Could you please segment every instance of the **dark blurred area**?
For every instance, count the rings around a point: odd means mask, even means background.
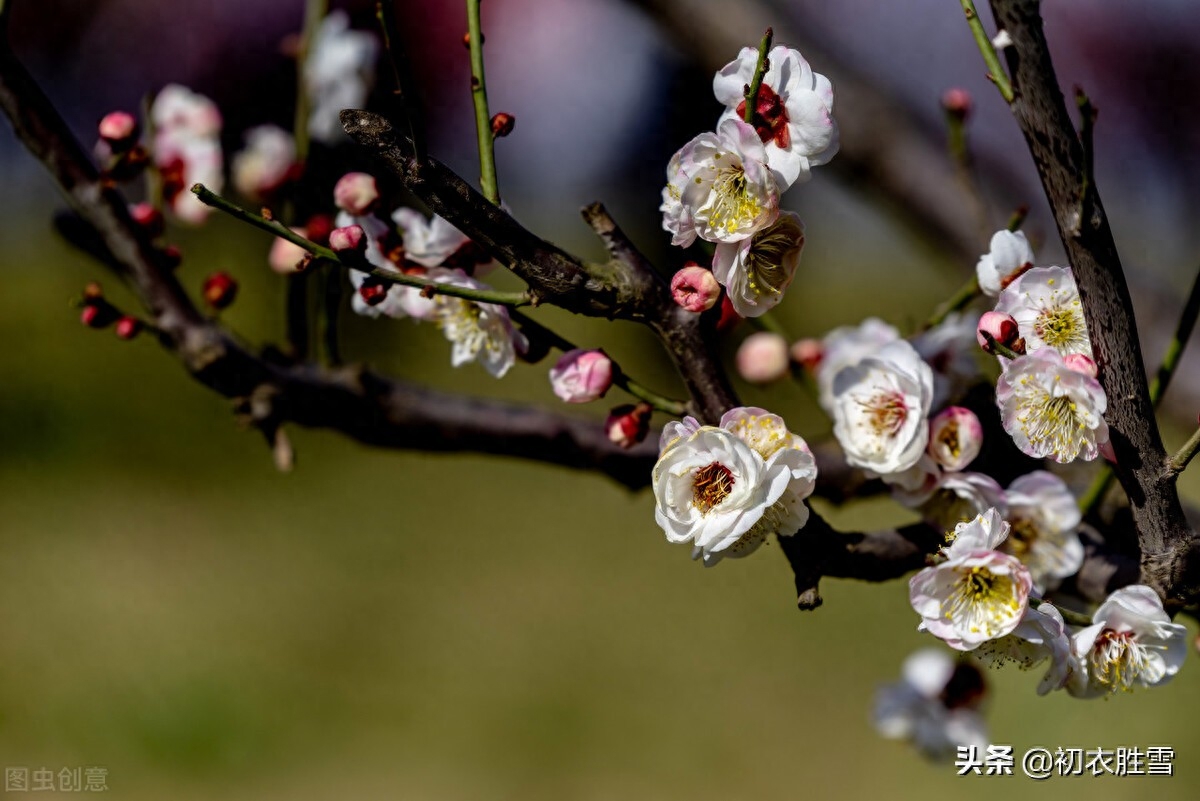
[[[3,123],[0,130],[0,522],[0,766],[106,766],[113,797],[203,799],[390,797],[440,799],[938,797],[967,789],[985,799],[1010,796],[1016,779],[961,778],[874,734],[869,718],[872,694],[928,636],[917,634],[904,582],[873,586],[826,581],[822,610],[797,613],[789,567],[778,552],[704,571],[661,537],[648,494],[632,495],[600,477],[496,458],[370,451],[324,431],[296,431],[297,470],[277,475],[260,435],[237,429],[228,403],[198,386],[146,338],[129,344],[81,327],[69,300],[103,271],[56,238],[50,221],[63,202]],[[527,227],[585,257],[602,251],[576,210],[599,199],[665,272],[685,258],[662,234],[658,209],[666,162],[678,147],[717,120],[711,73],[774,24],[780,42],[818,48],[899,106],[935,152],[942,147],[940,93],[963,85],[976,100],[970,131],[991,227],[1002,226],[1015,202],[1027,202],[1040,264],[1062,256],[1019,130],[991,85],[957,4],[939,1],[484,0],[490,107],[516,115],[515,133],[496,144],[504,200]],[[1183,0],[1132,3],[1059,0],[1042,8],[1063,88],[1082,85],[1099,108],[1096,175],[1136,295],[1148,364],[1157,362],[1200,258],[1200,231],[1189,220],[1200,203],[1200,110],[1190,102],[1200,81],[1200,5]],[[287,50],[303,19],[303,0],[11,0],[16,49],[85,145],[108,110],[138,110],[147,94],[177,81],[213,98],[221,108],[226,156],[241,148],[243,131],[265,122],[292,127],[296,67]],[[785,199],[806,221],[808,242],[800,277],[776,316],[798,338],[875,315],[910,328],[969,276],[975,262],[919,230],[880,197],[870,173],[838,169],[835,162]],[[1200,743],[1193,718],[1200,690],[1192,664],[1169,687],[1098,703],[1034,696],[1036,677],[1016,670],[990,674],[992,740],[1018,747],[1174,745],[1177,777],[1020,782],[1022,793],[1121,800],[1150,787],[1161,799],[1194,799]],[[415,71],[433,154],[472,181],[477,173],[462,2],[399,2],[400,31]],[[453,371],[443,336],[427,327],[346,316],[342,333],[347,356],[437,387],[552,405],[544,365],[518,367],[499,383],[472,364]],[[180,278],[194,291],[214,268],[234,272],[243,289],[222,320],[250,343],[280,341],[285,290],[265,262],[269,240],[217,216],[200,228],[170,229],[185,255]],[[605,348],[654,389],[680,391],[670,367],[640,330],[538,310],[572,340]],[[797,384],[739,388],[745,401],[777,410],[806,438],[822,439],[830,425]],[[1168,447],[1182,442],[1200,404],[1200,348],[1192,349],[1172,390]],[[348,144],[314,152],[315,184],[329,186],[346,169],[375,169]],[[909,513],[885,501],[830,513],[839,525],[897,525]],[[393,101],[387,65],[380,64],[371,106],[385,111]],[[374,29],[374,3],[347,2],[355,27]],[[874,120],[883,142],[896,119]]]

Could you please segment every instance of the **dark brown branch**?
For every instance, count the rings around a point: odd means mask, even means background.
[[[1146,381],[1132,304],[1110,226],[1094,180],[1085,193],[1086,156],[1059,87],[1039,14],[1039,0],[991,0],[998,27],[1007,31],[1014,44],[1005,51],[1016,94],[1011,107],[1029,146],[1081,293],[1083,308],[1108,402],[1107,418],[1117,459],[1117,472],[1131,504],[1141,549],[1142,581],[1155,587],[1175,607],[1193,602],[1200,592],[1200,543],[1186,522],[1158,429]]]

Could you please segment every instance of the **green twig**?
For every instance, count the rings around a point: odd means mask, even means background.
[[[1012,360],[1020,357],[1021,355],[1005,345],[999,342],[987,331],[979,331],[980,335],[984,337],[990,348],[990,352],[997,356],[1003,357]]]
[[[470,54],[471,82],[476,124],[480,166],[480,186],[482,194],[493,203],[499,206],[500,202],[494,155],[494,139],[492,134],[486,87],[482,46],[483,42],[480,14],[480,0],[467,0],[468,32]]]
[[[923,331],[928,330],[942,323],[952,313],[962,310],[981,294],[977,277],[972,277],[949,298],[938,307],[920,330]]]
[[[687,406],[685,402],[665,397],[648,389],[628,376],[610,356],[612,363],[612,380],[614,384],[632,396],[649,404],[657,410],[679,418],[687,413]],[[510,318],[519,324],[526,333],[563,352],[575,350],[577,346],[559,334],[539,323],[521,312],[510,311]]]
[[[306,162],[310,145],[309,128],[310,108],[305,76],[308,58],[315,33],[328,12],[328,0],[306,0],[303,27],[300,41],[296,56],[296,80],[297,84],[293,130],[297,163],[302,165]]]
[[[1180,450],[1168,460],[1168,470],[1172,473],[1177,474],[1183,471],[1200,450],[1200,428],[1198,428]]]
[[[418,288],[432,294],[463,298],[472,301],[514,307],[531,305],[532,301],[527,292],[509,292],[493,290],[482,290],[440,283],[413,276],[377,268],[365,263],[354,263],[343,259],[333,250],[313,242],[275,221],[270,221],[244,209],[209,190],[200,183],[191,188],[201,201],[255,227],[287,240],[317,257],[343,267],[366,273],[388,284],[396,284]]]
[[[1006,226],[1006,230],[1010,232],[1015,232],[1020,229],[1028,215],[1029,209],[1028,205],[1023,205],[1014,210]]]
[[[423,161],[425,157],[425,145],[420,117],[420,108],[413,74],[400,35],[396,19],[395,0],[380,0],[376,5],[376,17],[381,29],[384,45],[389,57],[396,88],[395,92],[400,102],[401,110],[406,122],[415,155],[418,161]]]
[[[745,107],[743,113],[743,121],[748,124],[753,125],[755,115],[757,111],[757,97],[762,85],[765,73],[769,67],[768,56],[773,37],[773,29],[768,26],[759,44],[756,66],[752,80],[745,92]]]
[[[959,0],[974,38],[989,71],[988,78],[994,82],[1005,101],[1010,104],[1014,101],[1014,94],[1010,80],[1000,63],[998,55],[980,20],[973,0]]]

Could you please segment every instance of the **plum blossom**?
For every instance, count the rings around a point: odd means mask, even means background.
[[[611,386],[613,379],[613,363],[602,350],[575,349],[563,354],[549,373],[552,388],[556,396],[568,403],[583,403],[593,401],[603,396]]]
[[[1044,602],[1039,605],[1029,605],[1021,621],[1011,633],[1002,637],[983,643],[973,653],[988,665],[1016,664],[1023,669],[1031,669],[1049,658],[1050,664],[1037,689],[1039,695],[1063,688],[1074,674],[1075,666],[1071,644],[1061,612],[1052,604]]]
[[[740,344],[736,356],[736,365],[739,375],[745,380],[752,383],[768,383],[782,378],[788,374],[790,363],[787,341],[780,335],[772,332],[760,331],[750,335]]]
[[[929,454],[946,470],[957,471],[962,470],[978,456],[982,447],[983,437],[982,425],[974,412],[964,407],[953,406],[945,409],[933,418],[930,423]]]
[[[834,405],[833,385],[835,377],[844,368],[855,364],[864,358],[873,354],[885,345],[900,338],[899,330],[876,317],[866,319],[857,326],[842,326],[829,331],[822,340],[821,357],[815,368],[814,376],[818,385],[820,405],[832,416]]]
[[[698,237],[716,243],[741,241],[774,222],[779,213],[779,191],[774,178],[766,166],[763,145],[753,128],[734,118],[719,123],[716,133],[702,133],[685,145],[672,159],[668,167],[668,183],[662,194],[663,228],[673,234],[672,244],[689,246]]]
[[[804,503],[815,487],[816,464],[804,440],[788,431],[782,419],[759,408],[740,407],[725,413],[719,426],[701,426],[693,417],[667,424],[660,438],[660,456],[651,476],[656,502],[655,518],[671,543],[693,543],[692,557],[711,567],[724,557],[743,557],[755,551],[772,533],[790,537],[808,521],[808,510]]]
[[[797,50],[783,46],[775,46],[768,55],[769,67],[765,72],[757,97],[753,122],[756,132],[765,146],[766,160],[782,191],[796,182],[809,180],[812,167],[828,163],[838,151],[838,128],[832,117],[833,95],[831,83],[826,77],[815,72]],[[757,48],[747,47],[741,50],[738,57],[715,74],[713,85],[715,97],[727,107],[720,120],[744,119],[745,105],[744,88],[751,83],[757,66]]]
[[[1012,529],[1001,549],[1019,558],[1029,568],[1034,587],[1041,591],[1052,589],[1063,579],[1076,573],[1083,564],[1084,549],[1077,532],[1082,517],[1076,500],[1062,479],[1047,471],[1036,471],[1015,479],[1005,492],[1009,507],[1007,519]]]
[[[1036,458],[1051,458],[1063,464],[1078,458],[1094,460],[1110,436],[1103,416],[1108,404],[1103,388],[1094,377],[1068,369],[1057,349],[1046,347],[1012,360],[997,381],[996,396],[1004,429],[1012,436],[1017,447],[1025,453]]]
[[[246,197],[260,202],[268,198],[294,176],[296,165],[296,152],[294,140],[290,133],[275,125],[262,125],[247,130],[244,135],[246,148],[234,155],[231,166],[233,182],[238,191]]]
[[[401,207],[393,212],[392,217],[403,237],[406,260],[425,267],[435,267],[443,264],[461,248],[469,243],[469,238],[443,218],[435,214],[429,221],[419,212],[411,208]]]
[[[1032,266],[1034,256],[1025,234],[1019,231],[1000,230],[993,235],[990,242],[990,250],[979,259],[976,268],[977,277],[981,291],[989,297],[998,297],[1004,289],[1024,271]]]
[[[172,211],[179,219],[196,225],[206,219],[212,210],[188,190],[196,183],[202,183],[214,192],[220,192],[224,185],[223,156],[219,136],[222,123],[220,112],[213,101],[179,84],[171,84],[161,89],[149,110],[155,128],[154,161],[163,178],[163,194]]]
[[[690,312],[700,313],[714,307],[721,296],[721,287],[711,271],[693,262],[688,262],[672,276],[671,285],[672,297],[676,304]]]
[[[924,519],[945,529],[970,520],[990,509],[996,509],[1003,517],[1007,512],[1007,502],[1005,494],[999,484],[989,476],[979,472],[939,472],[930,495],[920,506]]]
[[[340,111],[349,108],[361,108],[365,106],[374,74],[380,44],[372,33],[350,29],[350,18],[344,11],[336,10],[325,17],[315,33],[304,68],[304,87],[309,99],[310,109],[308,130],[313,139],[328,144],[334,144],[345,136],[339,117]]]
[[[778,304],[794,278],[804,244],[804,227],[798,215],[792,212],[782,212],[774,223],[735,243],[718,244],[715,249],[712,273],[720,284],[724,286],[736,312],[743,317],[759,317]]]
[[[875,726],[881,735],[890,739],[909,739],[930,759],[944,758],[954,755],[958,747],[974,745],[982,749],[988,742],[986,726],[978,710],[986,694],[986,685],[981,671],[968,661],[957,661],[943,650],[928,648],[913,653],[904,661],[901,681],[880,687],[876,695],[873,716]]]
[[[513,327],[507,311],[503,306],[444,295],[435,295],[427,301],[432,309],[425,315],[412,315],[421,319],[429,319],[436,323],[452,346],[451,366],[458,367],[470,362],[478,362],[495,378],[502,378],[515,362],[516,353],[523,353],[528,347],[528,342],[524,335]],[[424,277],[434,282],[474,289],[490,289],[486,285],[458,270],[431,268]],[[421,299],[420,290],[414,290],[415,298]]]
[[[1076,282],[1069,268],[1052,266],[1029,269],[1000,293],[996,311],[1009,314],[1016,320],[1020,333],[1029,351],[1051,346],[1064,356],[1075,353],[1091,357],[1092,350]]]
[[[907,341],[898,340],[889,343],[856,364],[842,369],[834,379],[834,434],[845,452],[848,463],[882,475],[906,470],[916,464],[924,452],[928,441],[927,415],[931,404],[933,385],[932,371]]]
[[[1171,622],[1157,593],[1146,585],[1132,585],[1114,591],[1093,614],[1093,625],[1080,630],[1073,635],[1073,652],[1077,661],[1077,670],[1067,685],[1068,692],[1075,697],[1090,698],[1114,693],[1119,690],[1129,691],[1138,686],[1148,687],[1164,684],[1177,673],[1187,653],[1187,631],[1185,626]]]
[[[349,269],[348,277],[355,291],[351,301],[351,309],[358,314],[371,317],[385,316],[399,318],[412,316],[417,319],[425,319],[433,315],[433,302],[420,296],[420,289],[394,284],[387,286],[383,291],[382,298],[370,304],[363,298],[362,291],[364,286],[371,286],[374,279],[365,271]],[[366,237],[366,247],[364,255],[368,263],[374,268],[399,274],[401,270],[384,254],[384,241],[389,233],[388,225],[373,215],[356,216],[341,210],[335,219],[335,226],[339,229],[357,225],[362,229]]]
[[[1008,535],[1009,527],[996,509],[990,509],[970,522],[956,525],[952,543],[942,551],[946,561],[922,570],[910,579],[910,600],[914,610],[923,618],[917,630],[927,630],[957,650],[972,650],[984,642],[1009,634],[1018,626],[1024,615],[1032,585],[1027,568],[1016,558],[995,550]]]

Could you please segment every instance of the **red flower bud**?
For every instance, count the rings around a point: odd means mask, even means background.
[[[608,437],[614,444],[627,449],[632,448],[645,439],[649,430],[649,424],[654,409],[648,404],[643,402],[636,405],[624,405],[614,408],[610,413],[605,424]]]
[[[135,223],[144,229],[152,239],[162,235],[165,227],[163,214],[150,203],[143,202],[129,206],[129,212]]]
[[[304,227],[307,238],[311,241],[323,245],[327,245],[329,241],[329,236],[334,227],[334,221],[329,215],[317,214],[309,218],[308,222]]]
[[[492,134],[494,138],[504,137],[510,134],[513,130],[515,126],[515,117],[509,113],[499,112],[492,117],[490,122]]]
[[[371,280],[367,280],[359,287],[359,294],[363,301],[369,306],[375,306],[381,303],[386,298],[388,291],[388,287],[381,282]]]
[[[965,121],[971,113],[973,105],[972,96],[966,89],[956,87],[946,90],[943,94],[941,100],[942,106],[946,113]]]
[[[329,235],[329,247],[339,254],[356,253],[360,254],[365,252],[367,245],[367,238],[361,226],[354,225],[334,229]]]
[[[144,326],[141,320],[131,316],[126,315],[121,317],[116,323],[114,331],[117,337],[123,340],[130,340],[134,338],[142,331]]]
[[[98,126],[99,135],[109,146],[114,154],[119,154],[129,149],[139,136],[140,130],[138,122],[134,116],[126,112],[120,111],[114,111],[104,116]]]
[[[977,328],[977,341],[982,349],[986,352],[991,352],[992,350],[985,334],[990,335],[997,343],[1013,349],[1019,337],[1019,330],[1016,320],[1012,316],[1002,312],[991,311],[983,314],[980,319]]]
[[[236,280],[226,272],[222,271],[210,275],[205,281],[203,287],[203,296],[206,302],[215,309],[223,309],[232,304],[237,294],[238,284]]]
[[[720,315],[716,324],[716,329],[719,333],[723,333],[735,327],[743,319],[734,309],[732,302],[726,293],[721,300]]]

